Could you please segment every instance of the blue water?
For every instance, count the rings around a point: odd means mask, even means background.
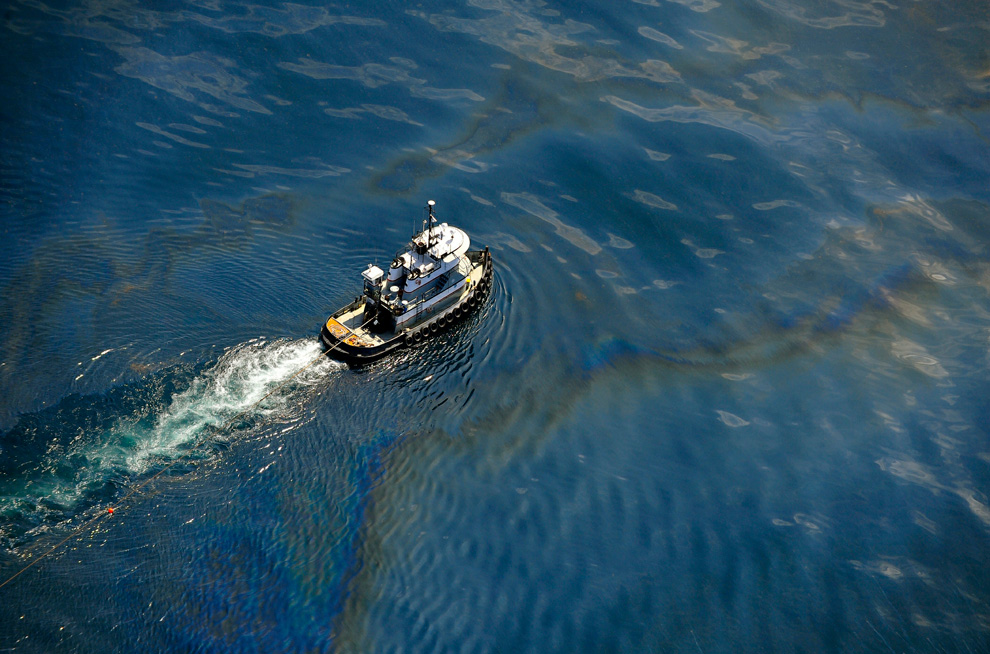
[[[3,9],[0,80],[0,582],[37,562],[0,589],[0,651],[673,652],[990,652],[990,59],[990,15],[984,2],[639,0],[603,3],[525,0],[265,6],[215,0],[143,4],[19,1]],[[357,371],[318,358],[320,321],[360,291],[360,269],[387,262],[412,232],[428,199],[495,256],[495,291],[481,312],[434,342]],[[110,505],[116,512],[38,558]]]

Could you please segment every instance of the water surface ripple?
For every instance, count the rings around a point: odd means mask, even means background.
[[[221,0],[154,6],[21,0],[4,11],[0,204],[0,578],[8,578],[113,503],[118,509],[0,590],[0,651],[195,651],[484,652],[717,651],[990,651],[990,452],[986,401],[990,315],[990,177],[986,6],[977,2],[639,0],[621,3],[462,0],[317,7]],[[362,268],[387,264],[420,222],[426,200],[495,257],[493,292],[478,312],[435,340],[356,370],[318,359],[317,331],[325,316],[360,293]]]

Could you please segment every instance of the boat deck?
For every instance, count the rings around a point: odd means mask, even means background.
[[[328,331],[335,337],[351,345],[368,347],[384,344],[384,339],[362,327],[362,323],[364,309],[363,302],[356,307],[348,309],[340,315],[329,318],[326,324]]]

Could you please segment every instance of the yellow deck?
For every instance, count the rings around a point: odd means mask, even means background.
[[[352,323],[362,315],[363,309],[358,309],[340,316],[344,321],[344,325],[333,317],[329,318],[326,324],[327,329],[331,335],[349,345],[360,347],[371,347],[382,343],[381,339],[369,334],[360,328],[360,324],[355,324],[352,328],[345,323]]]

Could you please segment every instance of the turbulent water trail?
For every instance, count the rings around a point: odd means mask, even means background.
[[[320,345],[312,340],[269,343],[262,341],[248,343],[228,351],[209,372],[194,378],[189,388],[174,396],[170,405],[157,419],[153,427],[145,433],[138,432],[134,447],[117,453],[123,458],[119,461],[129,472],[140,473],[146,469],[149,461],[156,457],[173,455],[183,446],[201,439],[205,428],[221,427],[244,411],[249,411],[245,419],[279,413],[285,408],[291,391],[264,397],[275,388],[286,381],[320,354]],[[300,386],[309,386],[319,382],[333,364],[328,361],[320,365],[311,367],[291,381]],[[115,453],[110,452],[111,461]]]
[[[304,393],[320,384],[341,365],[321,357],[320,345],[315,339],[267,341],[258,338],[227,350],[216,362],[196,367],[175,367],[136,384],[115,388],[101,396],[70,396],[51,409],[21,417],[16,426],[0,438],[0,545],[13,546],[30,534],[72,517],[97,502],[115,497],[121,485],[180,457],[199,458],[209,455],[208,441],[227,438],[259,420],[284,422],[299,421]]]

